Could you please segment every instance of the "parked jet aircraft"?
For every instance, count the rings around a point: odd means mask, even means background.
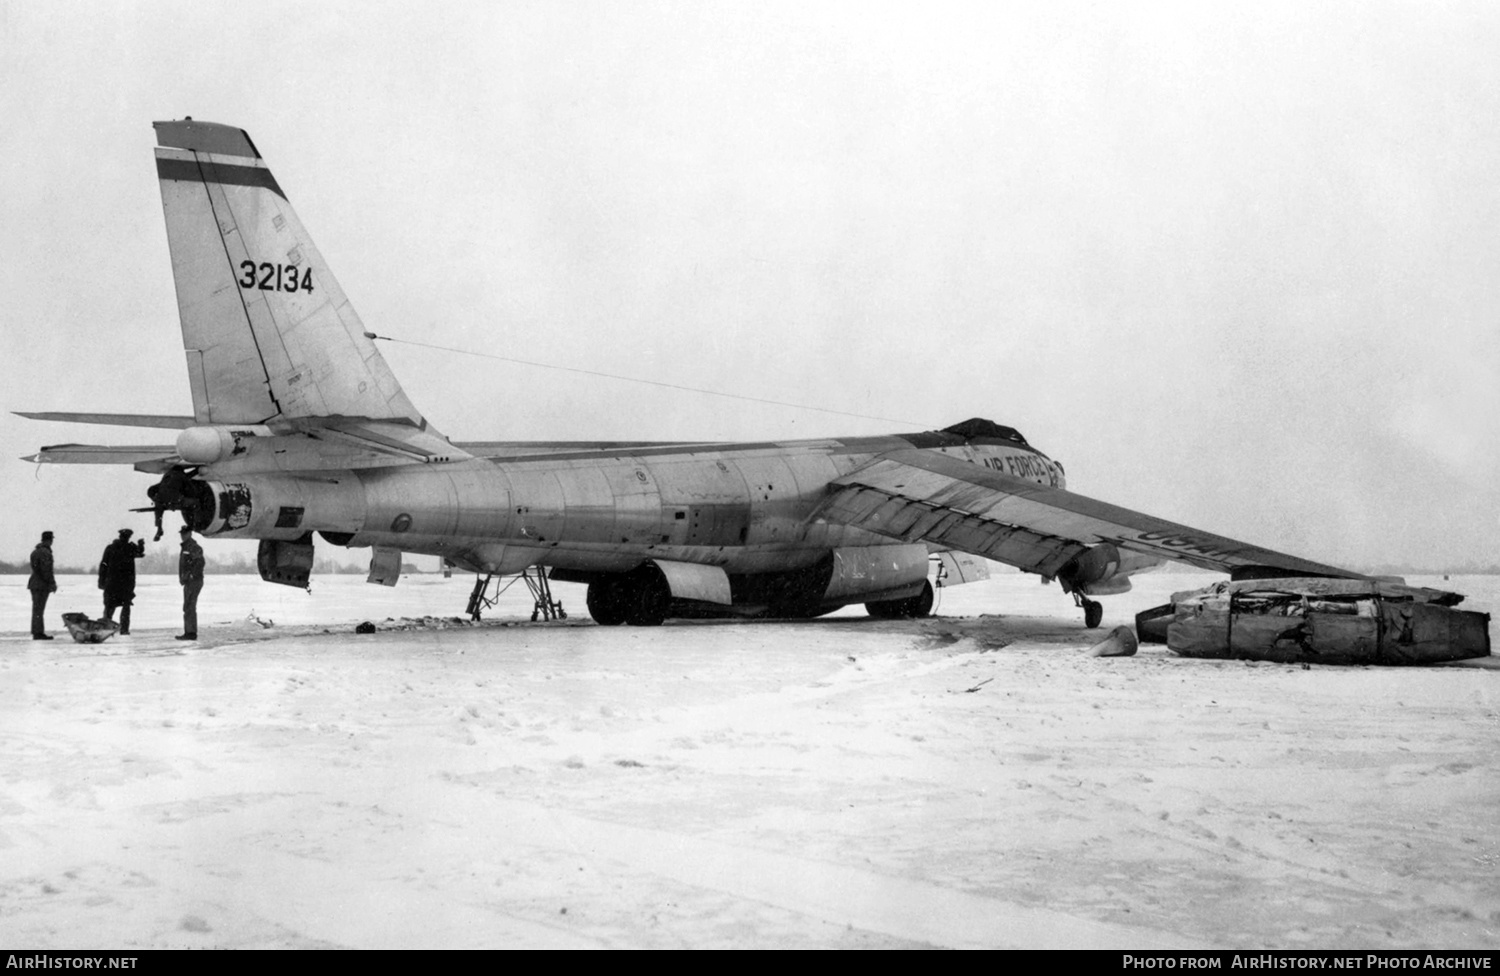
[[[260,574],[271,582],[307,585],[316,535],[334,546],[373,547],[371,579],[394,583],[403,552],[430,554],[477,574],[506,574],[543,566],[553,579],[586,583],[588,610],[599,624],[659,625],[666,617],[722,613],[810,616],[856,602],[878,616],[921,616],[932,608],[928,552],[947,549],[985,557],[1060,581],[1094,628],[1103,610],[1091,597],[1128,591],[1131,573],[1170,560],[1246,576],[1361,576],[1142,514],[1067,491],[1063,466],[1036,449],[1014,428],[977,418],[935,431],[884,436],[759,443],[453,443],[434,429],[406,396],[249,136],[239,128],[189,120],[156,123],[156,156],[193,404],[192,417],[26,412],[28,418],[181,430],[172,447],[51,446],[29,460],[53,463],[127,463],[163,478],[150,491],[156,510],[176,510],[205,537],[258,539]]]

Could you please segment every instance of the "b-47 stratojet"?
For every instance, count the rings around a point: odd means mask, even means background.
[[[876,436],[751,443],[456,443],[443,436],[410,401],[249,136],[239,128],[189,119],[156,123],[156,156],[193,408],[191,417],[27,412],[26,418],[180,430],[173,445],[157,447],[50,446],[28,460],[52,463],[127,463],[160,479],[148,492],[157,511],[178,511],[186,524],[208,538],[258,539],[260,574],[270,582],[307,586],[316,538],[334,546],[372,548],[372,577],[393,583],[403,553],[433,554],[466,571],[492,575],[544,569],[551,579],[587,584],[587,607],[598,624],[656,625],[670,617],[721,614],[811,616],[860,602],[876,617],[923,616],[933,607],[928,554],[949,551],[983,557],[1058,581],[1094,628],[1103,612],[1093,597],[1127,591],[1132,573],[1172,560],[1241,577],[1362,575],[1201,531],[1070,492],[1063,468],[1009,426],[976,418],[939,430]]]

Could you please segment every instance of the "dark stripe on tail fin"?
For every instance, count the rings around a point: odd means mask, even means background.
[[[280,188],[270,170],[261,167],[157,158],[157,171],[160,179],[182,182],[210,182],[229,185],[266,188],[285,200],[287,195]]]

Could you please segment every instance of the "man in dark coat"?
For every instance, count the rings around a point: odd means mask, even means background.
[[[54,536],[52,531],[43,531],[41,539],[30,555],[31,574],[28,581],[28,587],[32,600],[32,612],[31,627],[33,640],[53,640],[51,636],[45,633],[43,617],[48,597],[57,590],[53,569],[53,558],[51,548]]]
[[[124,635],[130,634],[131,608],[135,594],[136,560],[144,556],[145,539],[132,544],[130,540],[134,530],[124,528],[119,531],[119,537],[105,548],[99,564],[98,586],[103,592],[104,620],[112,620],[116,607],[121,609],[119,634]]]
[[[197,640],[196,603],[203,584],[205,560],[201,546],[193,539],[192,529],[184,525],[180,530],[182,550],[179,561],[179,580],[183,587],[184,597],[183,611],[184,615],[184,633],[176,637],[180,640]]]

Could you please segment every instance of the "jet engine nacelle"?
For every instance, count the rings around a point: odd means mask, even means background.
[[[1058,575],[1071,589],[1086,592],[1092,592],[1087,588],[1108,580],[1115,575],[1119,568],[1121,559],[1119,550],[1113,544],[1102,543],[1089,548],[1069,562]]]
[[[1133,583],[1128,574],[1118,574],[1108,579],[1081,587],[1081,592],[1089,596],[1108,596],[1122,594],[1131,591]]]
[[[273,431],[262,425],[217,425],[185,428],[176,438],[177,455],[190,465],[207,465],[249,453],[252,438],[272,436]]]
[[[825,602],[857,602],[915,595],[927,580],[929,571],[928,551],[924,542],[919,544],[838,548],[833,551],[832,575],[823,596]]]
[[[1131,574],[1153,568],[1165,562],[1160,558],[1128,551],[1122,553],[1114,544],[1102,543],[1090,548],[1070,562],[1059,575],[1066,589],[1091,596],[1115,595],[1129,592],[1132,587]]]

